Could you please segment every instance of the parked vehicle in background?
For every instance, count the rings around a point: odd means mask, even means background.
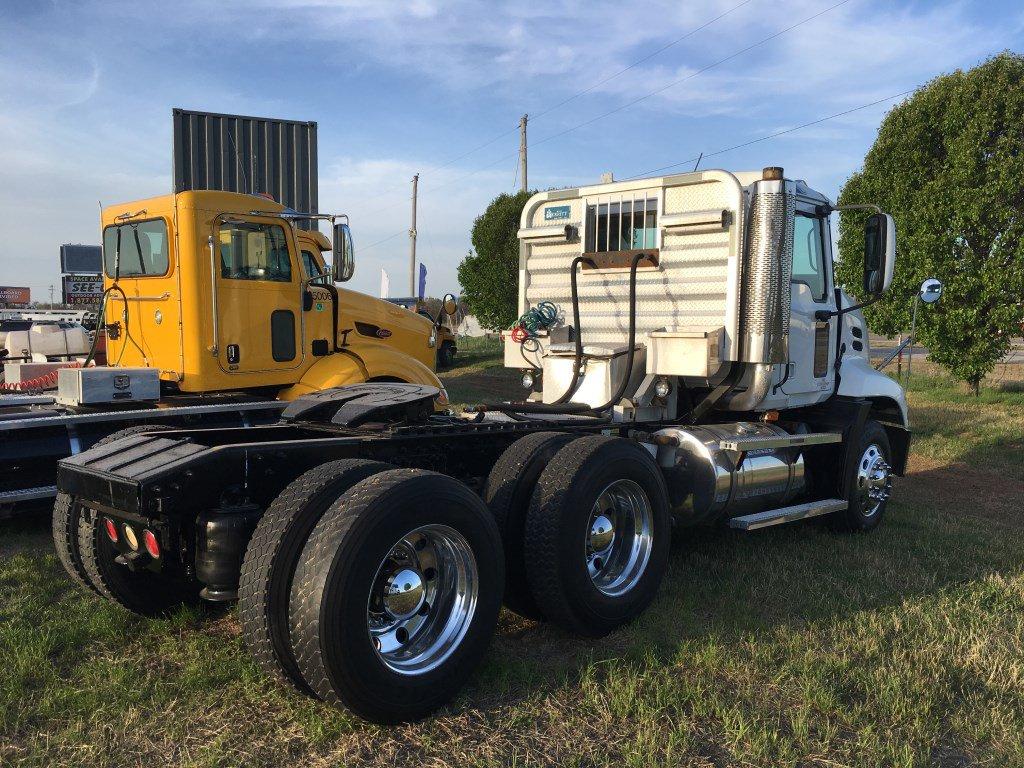
[[[419,298],[389,298],[387,301],[404,307],[430,320],[436,328],[437,348],[436,364],[438,369],[451,367],[458,351],[457,342],[457,335],[453,327],[453,323],[458,311],[458,303],[453,294],[446,294],[441,303],[436,315],[432,315],[427,306],[427,301]]]
[[[0,398],[0,512],[12,513],[18,504],[55,496],[56,462],[128,427],[158,424],[180,426],[245,426],[276,421],[287,401],[312,392],[353,383],[379,380],[441,386],[434,373],[436,333],[433,323],[374,298],[336,285],[349,279],[354,268],[351,234],[344,216],[298,213],[264,196],[199,189],[110,206],[103,210],[104,291],[98,342],[87,337],[80,326],[35,324],[28,330],[10,330],[6,336],[8,353],[30,358],[5,365],[7,395]],[[333,242],[319,231],[300,228],[299,223],[324,221],[333,225]],[[92,366],[101,340],[105,340],[108,366]],[[46,354],[51,362],[32,360],[32,353]],[[328,266],[323,253],[333,250],[333,268]],[[74,349],[55,343],[67,339]],[[42,349],[42,339],[55,342]]]
[[[721,524],[745,531],[821,516],[843,531],[870,532],[883,518],[894,476],[904,473],[910,439],[905,396],[899,385],[870,366],[861,304],[834,285],[828,198],[773,167],[758,174],[712,170],[538,193],[525,205],[520,226],[520,326],[505,338],[506,365],[522,371],[528,400],[485,404],[466,414],[437,413],[438,386],[373,382],[305,394],[291,401],[276,424],[240,429],[181,429],[124,436],[60,462],[55,540],[71,578],[130,610],[154,614],[196,597],[217,601],[239,599],[243,636],[261,667],[280,681],[380,723],[420,718],[450,700],[482,659],[501,606],[584,636],[603,636],[647,608],[665,575],[673,526]],[[862,299],[879,300],[891,283],[895,254],[893,219],[879,211],[867,220]]]

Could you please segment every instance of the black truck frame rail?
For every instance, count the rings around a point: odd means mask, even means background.
[[[105,436],[130,426],[152,424],[166,424],[179,427],[252,426],[276,422],[287,404],[279,401],[217,398],[221,401],[196,404],[194,397],[180,404],[166,402],[156,407],[145,405],[115,410],[100,408],[61,409],[50,396],[0,397],[0,517],[17,509],[15,505],[54,498],[56,494],[57,465],[60,460],[88,449]]]

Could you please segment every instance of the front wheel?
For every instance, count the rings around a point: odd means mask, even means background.
[[[378,473],[352,487],[326,511],[304,547],[292,584],[290,616],[292,650],[306,684],[323,700],[343,705],[365,719],[382,724],[419,719],[446,703],[456,693],[483,657],[496,625],[502,597],[504,562],[500,534],[487,508],[467,487],[450,477],[421,470],[397,469]]]
[[[850,464],[847,469],[850,486],[847,509],[836,514],[836,522],[841,529],[852,532],[869,531],[880,525],[892,488],[891,451],[887,433],[882,425],[871,419],[864,424],[859,445],[850,454]]]

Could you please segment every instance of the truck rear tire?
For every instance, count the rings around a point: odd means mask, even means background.
[[[527,517],[524,542],[526,570],[532,593],[544,617],[567,630],[585,636],[600,637],[636,617],[653,600],[667,567],[670,539],[669,503],[663,476],[648,452],[639,443],[620,438],[592,434],[569,443],[558,452],[541,475]]]
[[[79,547],[78,531],[79,521],[82,511],[81,505],[68,494],[61,492],[56,497],[52,515],[52,534],[58,559],[71,579],[79,586],[96,594],[100,594],[87,575],[83,564]]]
[[[165,574],[145,569],[131,570],[128,566],[115,561],[119,554],[100,524],[100,515],[90,510],[78,516],[78,545],[86,575],[101,596],[120,605],[130,611],[145,616],[161,616],[182,603],[198,600],[199,585]]]
[[[892,453],[887,434],[883,426],[875,420],[867,420],[864,425],[859,445],[850,453],[851,465],[847,469],[850,486],[847,509],[836,514],[834,521],[839,529],[850,532],[866,532],[872,530],[880,524],[891,492],[892,481],[891,468]]]
[[[523,548],[526,519],[533,493],[540,475],[558,451],[577,436],[555,432],[538,432],[518,439],[503,452],[489,474],[484,493],[484,499],[491,511],[502,538],[505,555],[505,582],[504,603],[511,611],[530,619],[541,620],[543,616],[532,595],[527,579]]]
[[[69,495],[61,492],[56,497],[52,515],[52,534],[55,548],[58,558],[65,570],[76,584],[97,594],[101,594],[100,590],[90,579],[85,570],[79,546],[79,520],[83,511],[81,505]],[[98,440],[92,447],[100,446],[130,435],[151,431],[157,432],[172,429],[169,425],[153,424],[151,425],[135,425],[117,431]]]
[[[398,469],[376,474],[354,486],[325,512],[302,552],[291,591],[291,633],[294,654],[306,683],[322,700],[343,705],[362,718],[381,724],[419,719],[445,704],[460,688],[485,654],[500,612],[504,572],[501,539],[491,515],[479,497],[453,478],[424,470]]]
[[[290,483],[274,500],[257,525],[248,545],[241,569],[239,593],[239,613],[243,639],[260,667],[265,673],[306,693],[312,693],[304,681],[294,658],[289,629],[289,596],[298,559],[311,532],[329,506],[353,486],[373,474],[394,468],[386,463],[360,459],[346,459],[326,463],[312,468]]]

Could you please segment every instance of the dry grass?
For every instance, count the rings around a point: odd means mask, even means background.
[[[910,399],[925,452],[917,454],[881,529],[868,536],[842,536],[820,525],[793,525],[750,535],[727,530],[683,531],[674,540],[671,570],[656,602],[637,622],[600,641],[584,641],[506,613],[485,664],[452,707],[422,723],[385,730],[280,688],[260,676],[242,648],[234,614],[185,610],[166,620],[138,619],[71,588],[50,549],[45,519],[12,521],[0,525],[0,765],[368,765],[475,766],[479,765],[904,766],[1024,765],[1024,528],[1020,517],[1023,459],[1008,447],[1024,436],[1024,399],[998,392],[979,403],[943,382],[924,381]]]

